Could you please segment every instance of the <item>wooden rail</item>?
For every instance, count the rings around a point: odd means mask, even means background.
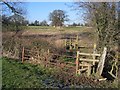
[[[88,53],[79,53],[81,52],[77,53],[80,55],[89,56],[100,56],[100,54],[96,54],[92,53],[94,54]]]
[[[93,59],[87,59],[81,58],[78,60],[83,61],[94,62],[99,62],[99,60]]]

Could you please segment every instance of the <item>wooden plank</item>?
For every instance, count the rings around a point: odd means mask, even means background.
[[[96,44],[94,42],[93,54],[97,53],[96,52]],[[95,60],[96,57],[93,55],[93,59]],[[95,63],[93,60],[93,65],[95,65]]]
[[[104,67],[105,57],[106,57],[107,49],[108,48],[104,47],[103,53],[98,64],[97,71],[98,75],[101,75]]]
[[[118,77],[116,76],[111,72],[108,72],[114,79]]]
[[[96,54],[84,53],[79,53],[80,55],[91,56],[102,56],[100,54]]]
[[[102,79],[98,79],[98,81],[104,81],[108,78],[100,78]]]
[[[96,51],[96,43],[94,43],[93,54],[98,53]],[[93,69],[93,73],[95,73],[95,62],[94,60],[93,62],[93,66],[94,64]],[[93,55],[92,58],[95,60],[97,58]]]
[[[91,73],[91,66],[88,66],[87,75],[88,77]]]
[[[81,58],[78,60],[82,61],[86,61],[95,62],[99,62],[99,60],[94,59],[96,60],[92,59],[87,59]]]

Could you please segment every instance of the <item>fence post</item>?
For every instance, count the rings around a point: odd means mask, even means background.
[[[94,55],[96,52],[96,44],[94,42],[93,54],[93,60],[95,60],[95,55]],[[95,61],[93,61],[93,73],[95,73],[95,69],[94,64],[95,66]]]
[[[98,64],[97,71],[98,75],[101,75],[104,67],[105,57],[106,57],[107,49],[108,48],[104,47],[103,53]]]
[[[22,64],[24,61],[24,46],[22,49]]]
[[[79,51],[77,51],[76,63],[76,76],[78,74],[79,64]]]
[[[76,49],[78,49],[78,40],[79,38],[77,34],[76,41]]]

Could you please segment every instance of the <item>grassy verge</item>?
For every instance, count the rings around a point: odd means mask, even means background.
[[[46,87],[46,84],[42,82],[44,82],[49,76],[50,78],[50,74],[53,72],[49,69],[45,69],[41,66],[28,64],[26,63],[22,64],[22,63],[11,59],[5,58],[1,58],[3,63],[2,72],[2,87],[5,88],[31,88],[31,87],[33,88],[38,87],[36,88]]]
[[[57,69],[55,72],[55,69],[48,67],[50,68],[46,68],[42,66],[38,65],[34,65],[27,63],[27,62],[23,64],[20,62],[16,60],[5,58],[1,58],[2,62],[2,87],[5,88],[62,88],[66,87],[71,88],[71,86],[74,86],[75,89],[77,85],[80,88],[90,88],[94,87],[105,88],[118,88],[118,81],[111,82],[105,81],[97,82],[99,81],[94,82],[92,79],[85,77],[80,76],[76,77],[77,76],[72,75],[69,73],[65,73],[61,71],[57,72]]]

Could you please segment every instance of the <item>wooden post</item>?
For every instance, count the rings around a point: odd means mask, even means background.
[[[96,52],[96,44],[94,43],[93,53],[94,55]],[[95,60],[95,56],[93,55],[93,59]],[[93,62],[93,66],[94,64],[96,62]]]
[[[92,66],[88,65],[87,75],[88,77],[91,73],[91,67]]]
[[[22,64],[24,61],[24,48],[23,46],[22,53]]]
[[[97,71],[98,75],[101,75],[104,67],[105,57],[106,57],[107,49],[108,48],[104,47],[103,53],[98,64]]]
[[[76,63],[76,74],[78,74],[79,64],[79,51],[77,51]]]
[[[94,43],[93,53],[93,60],[97,59],[95,57],[97,56],[94,55],[96,52],[96,44]],[[94,68],[95,64],[95,61],[93,61],[93,73],[95,73],[95,66]]]
[[[78,36],[77,34],[75,45],[75,49],[78,49]]]

